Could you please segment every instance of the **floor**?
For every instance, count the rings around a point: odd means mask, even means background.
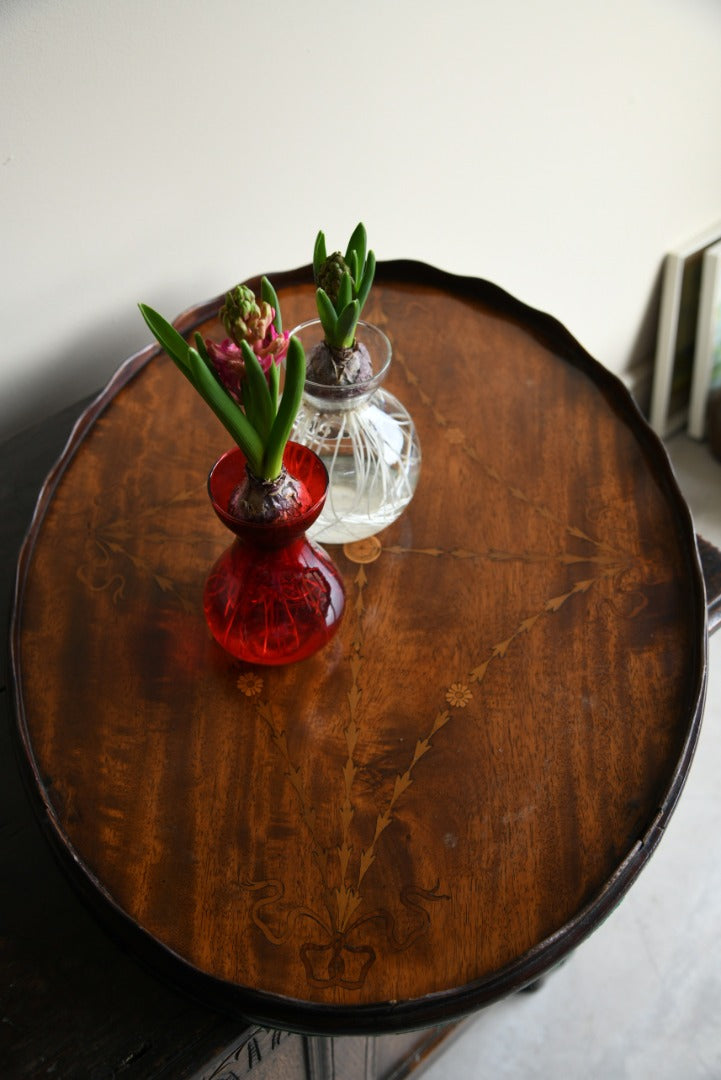
[[[602,927],[533,993],[517,995],[481,1012],[469,1028],[425,1073],[424,1080],[557,1080],[721,1080],[721,629],[710,639],[708,696],[700,741],[684,792],[657,851],[625,899]],[[679,483],[691,507],[697,532],[721,548],[721,464],[712,457],[706,446],[677,435],[667,444]]]

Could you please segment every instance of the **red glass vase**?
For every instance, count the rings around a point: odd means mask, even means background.
[[[341,577],[325,550],[306,539],[305,532],[321,513],[329,481],[326,468],[314,452],[296,443],[288,442],[283,460],[288,473],[304,484],[309,498],[296,514],[269,523],[244,521],[228,512],[232,494],[245,477],[246,460],[239,448],[228,451],[216,462],[209,475],[208,490],[212,506],[222,523],[237,536],[233,543],[215,562],[204,588],[204,611],[207,624],[218,643],[234,657],[251,663],[277,665],[305,659],[327,643],[337,629],[344,610],[345,596]]]

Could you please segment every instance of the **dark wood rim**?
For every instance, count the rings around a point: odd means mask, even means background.
[[[692,657],[694,709],[682,750],[655,819],[593,900],[570,921],[506,968],[467,986],[403,1003],[385,1001],[359,1007],[318,1005],[225,983],[193,967],[127,916],[83,863],[63,833],[44,792],[24,717],[20,657],[20,620],[24,588],[37,538],[59,481],[92,426],[114,398],[161,350],[150,345],[128,359],[77,421],[60,456],[43,485],[19,556],[10,635],[11,671],[21,756],[32,800],[54,850],[76,886],[98,916],[115,933],[130,942],[139,956],[205,1003],[249,1017],[260,1024],[313,1034],[385,1034],[450,1021],[525,987],[559,963],[601,924],[623,897],[656,848],[681,794],[697,743],[703,711],[707,674],[707,609],[704,577],[690,512],[680,490],[664,445],[646,422],[623,382],[594,359],[556,318],[528,306],[487,280],[455,275],[411,259],[378,263],[377,279],[432,285],[483,303],[523,324],[541,343],[584,372],[600,388],[619,416],[631,427],[654,468],[672,508],[685,555],[695,636]],[[184,311],[174,324],[185,335],[216,312],[223,297],[217,297]],[[308,279],[310,267],[271,275],[277,289]],[[259,276],[248,280],[249,285],[259,287]]]

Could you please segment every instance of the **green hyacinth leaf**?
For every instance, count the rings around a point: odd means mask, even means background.
[[[271,401],[271,406],[273,417],[276,415],[278,406],[280,371],[280,366],[274,361],[272,361],[268,372],[268,383]]]
[[[259,426],[257,418],[260,408],[256,397],[257,391],[251,379],[244,378],[242,384],[242,398],[244,414],[250,424],[263,441],[263,434]]]
[[[219,376],[216,368],[208,352],[205,342],[200,333],[196,331],[195,335],[196,349],[208,369],[215,379],[219,381]]]
[[[359,277],[359,268],[357,252],[352,251],[349,258],[346,261],[348,265],[354,288],[356,287]]]
[[[337,299],[335,305],[335,310],[340,314],[353,299],[353,285],[350,273],[345,272],[342,277]]]
[[[336,328],[338,319],[336,311],[332,302],[323,288],[319,288],[316,292],[316,297],[317,307],[321,323],[327,340],[329,344],[334,344],[337,334]]]
[[[361,272],[365,262],[367,246],[367,236],[365,227],[361,221],[357,226],[352,235],[348,244],[346,258],[346,262],[350,265],[353,251],[356,253],[357,261],[357,270],[353,281],[358,282],[358,274]]]
[[[247,418],[258,433],[264,443],[267,439],[275,416],[272,406],[270,390],[265,375],[256,355],[247,342],[243,341],[241,345],[245,367],[245,376],[243,384],[244,405]]]
[[[188,363],[188,344],[180,334],[163,316],[147,305],[140,303],[138,307],[151,332],[162,347],[187,375]]]
[[[200,355],[195,349],[188,349],[189,379],[224,426],[244,454],[250,467],[254,472],[262,467],[263,445],[259,436],[239,407],[228,396],[205,364]]]
[[[313,265],[314,279],[317,280],[320,269],[327,257],[326,250],[326,244],[323,232],[319,231],[315,242],[313,258]]]
[[[194,335],[195,344],[198,352],[206,364],[212,364],[212,362],[209,355],[203,338],[199,331],[196,331]]]
[[[261,298],[273,308],[275,313],[273,324],[278,333],[282,332],[282,320],[279,303],[276,291],[267,277],[263,276],[261,279]]]
[[[368,297],[374,278],[376,266],[376,259],[373,251],[369,251],[367,257],[362,280],[357,291],[357,298],[360,306],[361,311]]]
[[[360,315],[360,305],[358,300],[354,300],[345,307],[338,318],[336,334],[338,340],[336,344],[343,348],[351,348],[354,342],[356,326]]]
[[[286,372],[285,383],[278,410],[267,441],[264,463],[265,478],[273,479],[280,474],[282,468],[283,454],[301,402],[305,380],[306,366],[305,354],[301,343],[297,338],[291,337],[286,358]]]

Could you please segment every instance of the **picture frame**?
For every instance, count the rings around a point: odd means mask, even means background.
[[[684,427],[688,419],[694,364],[704,255],[707,250],[721,241],[721,221],[691,241],[666,255],[663,270],[661,303],[660,307],[649,419],[651,426],[663,439]]]
[[[695,350],[688,419],[688,434],[695,439],[702,439],[706,436],[708,399],[711,389],[721,385],[721,241],[705,250],[703,258],[701,290],[696,333]]]

